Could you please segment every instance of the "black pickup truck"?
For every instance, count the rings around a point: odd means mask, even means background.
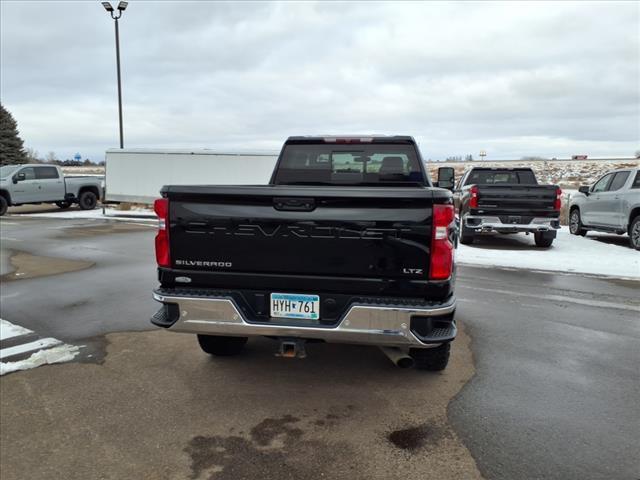
[[[557,185],[539,185],[531,168],[492,168],[474,167],[464,173],[453,192],[461,223],[460,242],[464,244],[471,244],[478,235],[489,232],[508,233],[522,232],[533,233],[536,247],[550,247],[556,236],[556,230],[560,228],[559,218],[562,192]]]
[[[283,146],[269,186],[164,186],[154,208],[161,222],[155,243],[160,286],[152,294],[163,305],[150,321],[170,331],[196,333],[202,350],[213,355],[239,354],[250,336],[263,336],[279,341],[279,356],[305,357],[305,342],[318,341],[378,345],[397,366],[441,371],[447,365],[451,342],[456,336],[454,291],[456,228],[451,191],[434,187],[427,174],[414,139],[406,136],[376,137],[290,137]]]

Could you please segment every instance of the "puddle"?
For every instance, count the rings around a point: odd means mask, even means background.
[[[416,451],[423,447],[429,442],[435,441],[440,435],[440,431],[429,425],[426,424],[403,429],[391,432],[387,435],[387,439],[397,448],[408,451]]]
[[[291,415],[285,415],[280,418],[266,418],[250,430],[250,439],[237,435],[224,436],[220,435],[193,437],[184,451],[191,457],[191,470],[190,479],[227,480],[234,480],[242,478],[259,478],[263,480],[274,479],[282,480],[286,479],[317,478],[319,473],[315,465],[307,459],[321,454],[329,464],[338,464],[345,454],[351,453],[348,446],[343,444],[328,444],[315,440],[302,439],[304,433],[300,419]],[[350,475],[350,478],[363,478],[357,475]]]
[[[17,252],[9,258],[14,271],[0,277],[0,281],[11,281],[42,277],[54,275],[87,269],[94,265],[93,262],[60,258],[33,255],[25,252]]]
[[[153,230],[157,226],[153,223],[149,223],[149,225],[143,225],[124,222],[110,222],[108,223],[90,224],[74,225],[60,230],[60,233],[54,238],[83,238],[102,235],[122,233],[129,233]]]

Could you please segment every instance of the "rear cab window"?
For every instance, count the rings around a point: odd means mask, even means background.
[[[631,186],[632,189],[640,189],[640,169],[636,174],[635,178]]]
[[[317,143],[293,142],[285,145],[273,180],[276,185],[302,185],[306,184],[368,186],[374,185],[415,186],[416,184],[425,185],[427,181],[414,145],[410,144],[382,143]]]
[[[469,185],[473,184],[480,185],[518,184],[531,185],[537,185],[538,183],[532,170],[488,170],[478,169],[470,172],[465,181],[465,185]]]
[[[36,179],[55,179],[59,178],[58,171],[56,167],[46,167],[35,167],[35,173]]]

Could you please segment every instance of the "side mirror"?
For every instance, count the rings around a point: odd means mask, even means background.
[[[588,186],[580,186],[578,190],[581,194],[582,193],[586,195],[589,195],[590,191],[590,187]]]
[[[438,178],[437,185],[438,187],[453,190],[455,183],[455,171],[453,167],[440,167],[438,170]]]
[[[26,177],[25,173],[21,173],[23,172],[16,174],[13,178],[13,183],[15,184],[19,182],[19,181],[23,181],[27,178]]]

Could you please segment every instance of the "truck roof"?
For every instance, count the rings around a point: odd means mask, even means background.
[[[41,163],[36,163],[34,164],[20,164],[10,165],[13,166],[22,168],[25,167],[37,167],[48,166],[57,167],[59,168],[60,166],[55,164]],[[9,165],[2,165],[5,166],[11,166]]]
[[[492,171],[532,171],[532,167],[472,167],[471,170]]]
[[[364,134],[342,135],[332,135],[328,134],[325,135],[291,136],[287,138],[286,142],[305,143],[386,143],[409,144],[417,144],[412,136],[402,135],[380,135]]]

